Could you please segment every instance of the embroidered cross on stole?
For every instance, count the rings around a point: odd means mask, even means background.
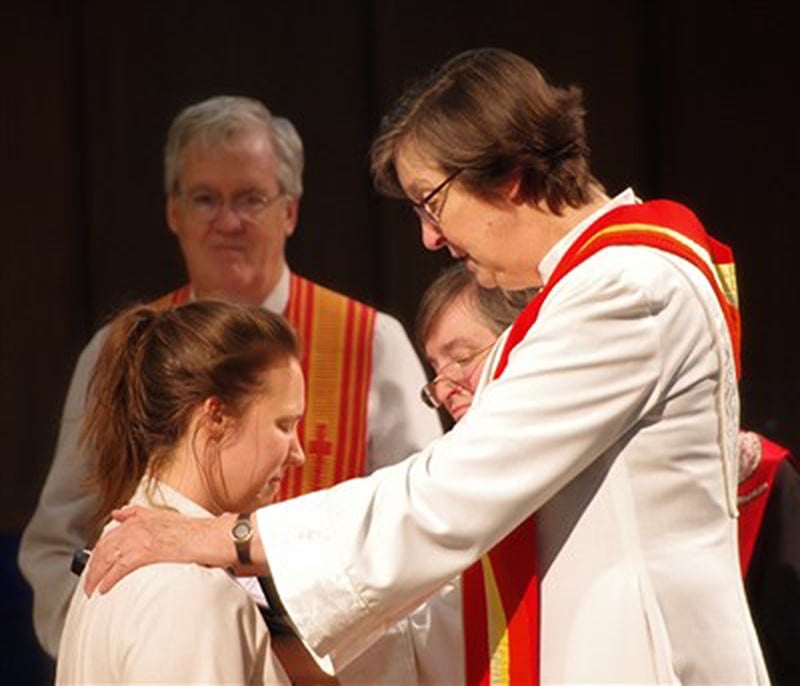
[[[364,475],[366,459],[368,398],[372,368],[373,336],[376,310],[355,300],[318,285],[295,274],[291,274],[289,298],[284,315],[297,332],[301,347],[301,366],[305,377],[307,402],[305,414],[298,427],[298,434],[306,456],[306,461],[302,468],[288,470],[275,501],[285,499],[330,486],[343,480]],[[187,285],[153,302],[152,306],[159,308],[176,307],[188,301],[192,290]]]

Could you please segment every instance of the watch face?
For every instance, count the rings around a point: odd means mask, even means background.
[[[245,541],[252,535],[252,529],[248,520],[240,520],[235,523],[231,533],[235,540],[241,541]]]

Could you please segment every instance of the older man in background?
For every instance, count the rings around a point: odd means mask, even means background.
[[[279,497],[291,497],[373,471],[421,448],[440,433],[439,422],[418,402],[418,389],[424,382],[424,372],[400,323],[368,306],[300,277],[287,267],[285,244],[296,228],[302,187],[303,145],[290,121],[272,115],[262,103],[248,98],[221,96],[188,107],[175,118],[168,133],[165,154],[166,217],[170,229],[180,242],[190,283],[156,301],[162,307],[176,306],[190,299],[211,297],[262,306],[285,315],[297,330],[303,345],[302,363],[308,389],[307,409],[300,435],[308,459],[304,468],[287,476]],[[97,503],[84,482],[88,469],[78,443],[87,387],[106,328],[100,329],[80,355],[65,403],[55,457],[34,514],[23,535],[18,563],[34,591],[34,624],[40,643],[51,656],[56,655],[68,603],[78,578],[69,572],[73,552],[93,537],[88,521]],[[401,649],[383,665],[387,674],[402,675],[414,662]]]

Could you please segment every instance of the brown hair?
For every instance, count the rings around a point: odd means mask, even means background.
[[[398,152],[405,144],[412,144],[447,174],[463,169],[458,182],[477,195],[491,200],[501,184],[519,174],[521,195],[526,201],[546,202],[551,212],[560,213],[564,206],[581,207],[590,201],[592,189],[600,186],[589,171],[589,150],[585,133],[582,94],[578,87],[559,88],[549,84],[536,66],[516,54],[500,49],[484,48],[464,52],[454,57],[404,93],[383,120],[371,151],[371,167],[377,189],[387,195],[405,197],[395,169]]]
[[[194,411],[209,397],[219,397],[227,416],[240,419],[257,393],[264,390],[263,375],[269,368],[287,359],[299,357],[297,340],[289,324],[282,317],[259,308],[208,300],[193,302],[174,309],[159,311],[147,306],[136,305],[119,314],[112,322],[92,375],[81,438],[82,445],[88,450],[93,468],[90,482],[99,492],[99,501],[93,524],[97,529],[112,509],[127,502],[146,473],[156,475],[167,463],[173,450],[189,428]]]
[[[538,291],[535,287],[516,291],[507,291],[499,288],[487,289],[479,286],[472,273],[459,261],[442,271],[426,290],[422,297],[417,315],[415,330],[418,344],[423,351],[433,329],[440,320],[446,308],[454,302],[459,296],[464,295],[477,316],[496,336],[500,335],[517,317]]]

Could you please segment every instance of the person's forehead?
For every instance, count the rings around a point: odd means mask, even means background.
[[[404,190],[409,197],[416,197],[422,195],[441,181],[444,174],[435,160],[425,153],[420,146],[412,141],[399,144],[395,158],[395,168],[399,180]]]
[[[279,361],[262,372],[261,379],[264,390],[261,396],[263,402],[274,406],[284,412],[302,412],[305,395],[305,378],[300,364],[297,359],[291,357]]]
[[[495,338],[494,333],[480,318],[478,313],[466,297],[460,296],[444,307],[430,328],[430,333],[424,347],[429,360],[446,358],[463,349],[486,345]]]
[[[271,140],[265,134],[250,132],[229,138],[217,140],[213,139],[207,140],[199,137],[191,140],[184,149],[178,170],[179,177],[201,173],[215,172],[221,174],[229,174],[233,171],[255,170],[267,176],[276,176],[276,163]]]

